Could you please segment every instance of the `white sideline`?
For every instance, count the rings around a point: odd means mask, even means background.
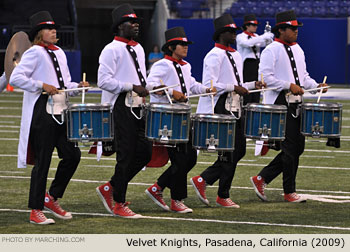
[[[249,225],[272,226],[286,227],[307,228],[322,229],[341,230],[350,230],[350,227],[323,226],[317,225],[308,225],[296,224],[276,223],[260,222],[238,221],[230,221],[211,219],[206,219],[184,218],[168,217],[146,216],[141,217],[144,219],[171,220],[169,221],[180,221],[203,222],[217,223],[226,224],[234,224]],[[112,217],[111,214],[91,213],[86,213],[72,212],[72,215],[78,215],[95,216],[108,217]],[[1,212],[16,212],[29,213],[30,211],[31,210],[11,209],[0,209]],[[43,211],[47,214],[49,212]]]

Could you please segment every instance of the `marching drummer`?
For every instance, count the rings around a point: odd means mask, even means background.
[[[269,88],[277,88],[275,91],[266,91],[266,103],[284,105],[288,108],[287,113],[285,139],[281,144],[282,151],[265,167],[260,171],[258,175],[250,178],[257,196],[263,201],[267,201],[264,189],[269,183],[281,173],[283,174],[283,180],[284,200],[290,202],[304,202],[307,200],[296,193],[296,185],[295,181],[299,162],[299,157],[303,153],[305,144],[305,137],[300,133],[301,117],[299,113],[299,106],[302,101],[303,89],[310,89],[323,86],[327,86],[327,84],[319,84],[313,79],[309,75],[306,69],[306,65],[304,53],[300,46],[296,43],[298,34],[298,28],[304,25],[298,21],[293,10],[288,11],[280,12],[276,14],[276,24],[272,31],[275,35],[275,41],[266,47],[262,53],[259,68],[259,73],[263,74],[263,77]],[[323,88],[324,92],[328,91]]]
[[[243,32],[237,35],[237,51],[241,54],[243,62],[243,82],[254,81],[258,81],[258,70],[260,54],[260,48],[265,46],[273,41],[273,35],[270,31],[266,31],[264,34],[259,36],[256,32],[258,26],[258,22],[256,18],[255,14],[249,14],[244,16],[244,23],[242,27]],[[244,104],[251,103],[259,103],[260,99],[260,93],[256,92],[247,95],[243,97],[244,100]]]
[[[71,81],[70,75],[65,54],[61,48],[54,45],[57,41],[56,32],[57,26],[48,11],[40,11],[30,17],[31,29],[28,34],[33,46],[24,53],[19,64],[14,69],[10,78],[11,84],[24,90],[20,137],[18,149],[18,168],[25,168],[28,160],[34,161],[34,166],[32,170],[28,205],[32,210],[30,216],[30,222],[36,224],[52,224],[56,222],[52,219],[47,219],[42,211],[44,208],[54,214],[54,216],[64,220],[73,218],[71,213],[62,209],[57,199],[62,197],[68,184],[80,161],[81,151],[71,142],[67,142],[66,122],[60,122],[61,116],[61,109],[51,115],[47,109],[48,98],[58,101],[55,108],[64,108],[66,104],[66,93],[59,90],[88,86],[87,82],[79,84]],[[48,173],[50,166],[53,151],[55,147],[61,160],[58,165],[55,177],[48,191],[45,194]],[[77,95],[80,91],[71,91],[69,95]],[[43,95],[42,91],[48,93]]]
[[[139,23],[140,19],[129,4],[124,4],[115,8],[112,12],[114,40],[106,46],[102,51],[99,59],[98,80],[98,85],[102,90],[101,103],[110,103],[113,107],[114,129],[114,142],[117,154],[117,162],[114,173],[110,181],[96,188],[96,190],[102,201],[107,211],[115,216],[126,218],[140,218],[142,216],[133,212],[128,206],[129,202],[126,202],[126,194],[128,183],[151,159],[152,149],[152,144],[145,137],[145,122],[141,115],[141,106],[144,97],[148,95],[148,90],[145,88],[146,84],[146,79],[145,54],[142,46],[134,40],[139,34]]]
[[[171,86],[180,82],[180,86],[168,90],[169,95],[177,102],[183,103],[187,101],[187,97],[191,94],[201,94],[205,93],[216,92],[216,87],[208,88],[196,81],[191,74],[191,65],[183,59],[187,56],[188,50],[188,45],[193,43],[187,39],[183,27],[175,27],[165,31],[165,37],[166,43],[161,47],[165,53],[165,57],[153,64],[147,79],[147,89],[151,90],[156,89],[164,86]],[[167,148],[168,154],[171,161],[170,167],[160,176],[155,184],[146,189],[146,194],[159,206],[166,211],[170,210],[179,213],[191,213],[192,209],[188,208],[182,201],[187,197],[187,173],[195,166],[197,158],[196,150],[192,147],[191,136],[188,143],[178,144],[174,147]],[[163,94],[157,92],[154,96],[152,93],[150,102],[169,103],[168,98]],[[170,188],[171,198],[171,204],[170,209],[163,199],[163,191],[166,187]]]
[[[199,198],[205,205],[210,205],[205,193],[207,184],[211,185],[219,179],[219,186],[216,204],[222,207],[233,208],[239,208],[239,205],[235,203],[230,199],[229,192],[238,161],[245,155],[246,147],[246,142],[243,132],[243,127],[244,119],[242,118],[240,96],[248,94],[248,89],[260,88],[264,86],[261,82],[255,81],[244,83],[241,82],[242,78],[242,59],[240,54],[229,45],[235,42],[237,27],[232,18],[229,14],[225,14],[214,20],[215,31],[213,37],[216,46],[208,53],[204,59],[203,68],[203,84],[208,87],[211,86],[211,82],[218,87],[218,93],[214,98],[214,109],[210,97],[200,97],[196,113],[204,113],[229,114],[233,113],[238,119],[236,122],[235,151],[231,152],[223,151],[219,152],[217,161],[198,176],[191,178],[191,182]]]

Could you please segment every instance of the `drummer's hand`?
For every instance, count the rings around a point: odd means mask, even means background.
[[[265,82],[257,81],[255,83],[255,88],[258,89],[266,88],[266,83]]]
[[[133,85],[133,91],[139,95],[141,97],[147,97],[145,96],[149,95],[149,91],[147,89],[140,85]]]
[[[234,87],[234,91],[238,94],[242,96],[245,95],[246,95],[250,92],[248,90],[241,86],[239,86],[235,85]]]
[[[165,95],[165,91],[163,90],[161,91],[154,92],[156,93],[154,94],[161,95]],[[163,88],[167,86],[163,85],[159,85],[161,86],[157,86],[153,88],[153,90]]]
[[[216,95],[217,91],[218,90],[214,87],[212,88],[208,88],[206,89],[206,93],[216,93],[213,95]]]
[[[328,86],[326,83],[321,83],[317,86],[318,88]],[[328,90],[328,88],[324,88],[323,90],[322,88],[322,93],[326,93]],[[317,91],[320,92],[320,91],[321,90]]]
[[[294,95],[303,95],[304,93],[303,89],[298,85],[291,83],[290,88],[291,93]]]
[[[174,90],[173,91],[173,98],[177,101],[182,102],[186,102],[187,100],[186,96],[181,92]]]
[[[78,86],[78,88],[85,87],[89,87],[89,82],[84,81],[86,82],[81,81]]]
[[[42,89],[50,95],[58,94],[59,92],[57,88],[49,84],[43,83]]]

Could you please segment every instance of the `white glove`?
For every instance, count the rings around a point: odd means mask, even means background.
[[[262,35],[262,37],[266,40],[264,41],[269,41],[273,40],[274,36],[274,34],[270,32],[267,32]]]

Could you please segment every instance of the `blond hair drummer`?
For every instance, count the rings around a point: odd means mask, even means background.
[[[27,163],[34,164],[33,170],[32,168],[28,207],[32,209],[30,216],[30,222],[36,224],[52,224],[56,222],[52,219],[47,219],[42,211],[44,208],[52,213],[55,217],[66,220],[72,218],[71,213],[62,209],[56,199],[63,197],[64,192],[80,161],[81,151],[72,143],[67,141],[66,125],[61,120],[60,110],[57,114],[50,115],[47,110],[47,104],[49,96],[54,96],[66,88],[70,89],[88,85],[88,83],[72,83],[65,54],[62,49],[55,45],[57,41],[56,32],[57,26],[48,11],[40,11],[30,17],[31,29],[28,34],[33,46],[24,53],[19,64],[14,69],[10,78],[10,83],[14,86],[24,90],[20,137],[18,149],[18,168],[25,168]],[[61,160],[58,165],[56,175],[48,191],[46,193],[46,182],[54,148],[56,148]],[[69,95],[77,95],[79,91],[69,92]],[[64,106],[66,102],[65,98],[61,102],[60,107]]]

